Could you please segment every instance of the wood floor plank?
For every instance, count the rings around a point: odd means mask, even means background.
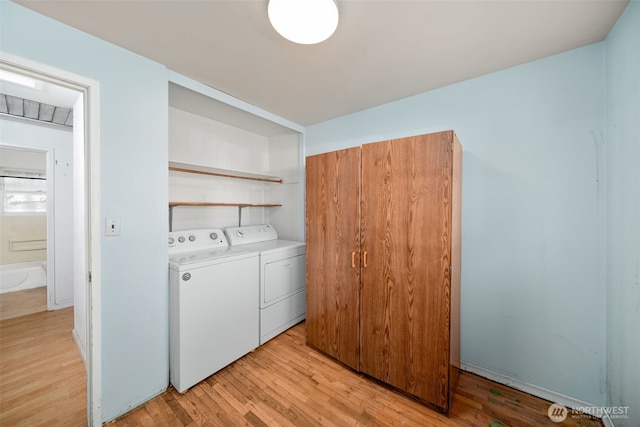
[[[152,399],[145,404],[143,408],[147,410],[148,414],[149,414],[157,427],[169,427],[173,425],[179,425],[173,414],[169,410],[164,400],[158,397]],[[133,411],[122,417],[122,421],[129,422],[133,425],[139,420],[139,411]]]
[[[196,387],[201,387],[205,394],[207,399],[210,399],[217,404],[220,408],[217,414],[217,418],[223,418],[231,420],[232,424],[230,425],[250,425],[246,423],[245,416],[248,411],[234,402],[227,402],[214,388],[211,381],[207,380],[197,385]],[[190,389],[187,393],[191,391]]]
[[[47,290],[46,286],[18,291],[4,293],[0,294],[0,321],[3,320],[21,317],[30,314],[47,311]]]
[[[404,426],[501,426],[506,427],[549,426],[599,427],[603,424],[598,419],[569,417],[561,424],[552,423],[547,416],[549,402],[465,372],[461,373],[458,388],[453,399],[450,418],[351,370],[305,345],[305,323],[301,323],[182,394],[171,388],[161,395],[110,423],[107,427],[244,426],[338,426],[366,426],[373,427]],[[86,401],[83,366],[70,335],[73,322],[73,309],[65,311],[44,313],[0,321],[0,426],[81,426],[86,424]]]
[[[411,399],[350,370],[305,345],[303,322],[182,394],[172,388],[113,422],[108,427],[241,426],[399,426],[527,426],[552,425],[589,427],[602,425],[598,419],[569,417],[562,424],[551,423],[547,416],[549,402],[471,374],[463,372],[452,405],[451,416],[447,417]],[[0,426],[43,426],[47,425],[82,426],[86,424],[86,405],[84,368],[71,337],[74,310],[68,309],[0,321]]]
[[[377,427],[402,426],[519,427],[548,425],[589,427],[602,425],[598,419],[568,419],[558,424],[552,423],[545,414],[551,403],[527,394],[465,372],[461,372],[458,389],[453,399],[451,413],[448,417],[349,369],[305,345],[305,326],[303,322],[285,332],[234,363],[181,394],[171,388],[166,392],[172,395],[168,402],[177,402],[192,421],[192,425],[237,426],[373,426]],[[160,406],[152,401],[147,403],[155,426],[164,426],[168,418],[177,425],[185,425],[186,417],[176,417],[176,410],[166,404],[167,398],[159,396],[153,400],[166,402]],[[135,421],[145,413],[134,411],[114,421],[109,427],[121,427],[131,420]]]
[[[215,400],[209,398],[207,394],[203,392],[202,387],[193,387],[193,393],[185,394],[194,404],[198,410],[198,411],[202,413],[212,425],[240,425],[237,420],[234,422],[234,417],[227,415],[225,411],[219,406]],[[206,382],[201,384],[203,385],[207,383]]]
[[[285,396],[279,393],[277,388],[269,386],[262,388],[254,385],[238,372],[237,366],[226,372],[228,382],[232,386],[228,388],[237,400],[247,401],[249,396],[255,396],[257,400],[268,405],[267,412],[275,411],[275,413],[283,415],[285,419],[293,425],[297,425],[296,415],[291,412],[290,407]]]
[[[318,425],[318,421],[323,419],[322,414],[314,410],[307,404],[309,395],[305,391],[298,388],[294,388],[290,382],[286,381],[281,381],[276,377],[271,384],[271,389],[283,400],[289,403],[287,409],[290,413],[289,418],[298,426],[313,426]],[[254,377],[250,377],[243,374],[241,377],[243,382],[256,382]],[[270,388],[263,382],[258,379],[261,388],[267,390]],[[250,371],[251,366],[247,362],[240,365]]]
[[[85,369],[72,336],[73,322],[73,307],[49,312],[42,312],[0,321],[0,426],[86,426],[86,392]]]

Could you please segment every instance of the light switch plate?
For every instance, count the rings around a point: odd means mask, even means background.
[[[121,231],[120,224],[120,218],[106,218],[105,225],[105,235],[108,236],[119,236]]]

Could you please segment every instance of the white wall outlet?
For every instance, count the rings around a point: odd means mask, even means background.
[[[105,225],[105,235],[108,236],[119,236],[121,231],[120,224],[120,218],[106,218]]]

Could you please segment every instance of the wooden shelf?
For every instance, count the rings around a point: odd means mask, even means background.
[[[228,203],[206,202],[182,202],[174,201],[169,203],[169,231],[173,231],[173,209],[178,206],[197,207],[234,207],[238,208],[238,226],[242,225],[241,224],[241,216],[243,208],[252,207],[281,207],[281,204],[259,204],[237,203]]]
[[[236,171],[183,163],[170,161],[168,166],[170,171],[180,172],[194,174],[198,174],[236,179],[240,179],[281,184],[284,182],[282,178],[274,176]],[[238,224],[241,225],[242,208],[251,207],[279,207],[283,205],[279,204],[264,204],[242,203],[199,202],[169,201],[169,230],[171,231],[173,227],[173,208],[179,206],[202,207],[238,207]]]
[[[169,161],[169,170],[172,171],[198,174],[238,179],[277,183],[283,184],[283,179],[279,177],[275,176],[238,171],[203,166]]]
[[[237,207],[279,207],[283,205],[279,204],[260,204],[238,203],[227,203],[205,202],[169,202],[169,207],[182,206],[201,206],[218,207],[222,206]]]

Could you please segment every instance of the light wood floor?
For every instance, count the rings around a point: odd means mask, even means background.
[[[71,334],[73,326],[73,307],[49,312],[43,312],[0,321],[0,426],[60,426],[69,427],[86,425],[86,394],[85,369]]]
[[[29,314],[46,311],[47,309],[47,286],[30,289],[0,294],[0,320],[8,319],[23,316]]]
[[[561,424],[552,423],[547,416],[548,402],[467,373],[462,373],[449,418],[357,374],[306,346],[303,322],[182,394],[177,393],[173,388],[111,423],[108,427],[131,426],[308,426],[506,426],[602,426],[600,420],[570,417]],[[73,307],[0,321],[0,426],[86,426],[85,370],[71,336],[73,324]]]
[[[399,426],[480,426],[486,427],[515,426],[603,426],[598,419],[570,417],[558,424],[551,422],[546,413],[551,403],[467,373],[462,373],[449,418],[353,372],[306,346],[303,322],[182,394],[171,388],[166,392],[109,424],[108,427],[143,426]]]

